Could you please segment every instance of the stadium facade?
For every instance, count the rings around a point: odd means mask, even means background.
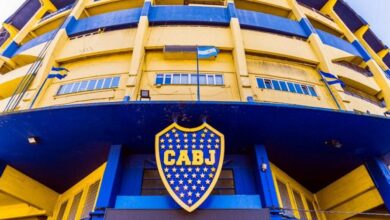
[[[277,219],[390,219],[390,122],[388,118],[390,107],[390,50],[379,40],[366,22],[342,0],[140,0],[27,0],[3,25],[0,31],[0,181],[0,219]],[[210,51],[216,54],[206,57]]]

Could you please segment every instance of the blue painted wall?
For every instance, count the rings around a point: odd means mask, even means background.
[[[137,8],[135,9],[131,9],[112,12],[90,17],[83,19],[78,20],[68,32],[68,36],[73,36],[95,31],[101,28],[110,29],[116,29],[127,28],[132,27],[137,25],[141,14],[141,8]]]
[[[237,9],[237,16],[239,19],[242,28],[246,28],[250,29],[266,31],[276,33],[293,36],[299,36],[297,37],[307,38],[308,36],[298,22],[285,18],[268,14],[261,13],[252,11],[242,10]]]
[[[230,17],[226,8],[208,7],[186,6],[155,6],[151,8],[149,14],[149,20],[151,24],[181,24],[185,23],[192,24],[197,24],[220,25],[229,25]]]
[[[362,56],[359,52],[352,44],[347,41],[340,38],[336,36],[321,30],[317,29],[316,30],[323,43],[327,45],[332,46],[339,49],[350,53],[357,56],[362,57]]]
[[[16,55],[20,53],[38,45],[46,42],[50,40],[53,36],[53,34],[58,30],[54,30],[39,36],[38,37],[33,39],[34,40],[29,41],[21,46],[15,53],[14,55]]]

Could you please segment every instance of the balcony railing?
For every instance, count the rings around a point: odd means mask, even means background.
[[[382,108],[386,107],[386,104],[382,101],[378,100],[376,97],[368,95],[369,94],[364,94],[363,92],[356,90],[347,86],[347,87],[344,88],[344,93],[351,96],[361,99],[370,103],[378,106]]]
[[[373,77],[373,75],[369,70],[362,68],[361,67],[348,62],[342,61],[340,62],[336,62],[336,64],[340,65],[353,70],[367,77]]]

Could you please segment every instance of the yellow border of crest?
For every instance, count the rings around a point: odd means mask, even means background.
[[[207,199],[214,188],[219,178],[222,168],[224,160],[225,148],[225,144],[224,135],[218,131],[208,124],[206,123],[194,128],[186,128],[181,126],[176,123],[174,123],[169,126],[160,132],[155,136],[155,150],[156,162],[159,173],[163,183],[165,187],[171,196],[175,201],[178,204],[185,210],[188,212],[192,212],[196,209]],[[206,128],[210,130],[216,134],[221,138],[221,153],[219,162],[215,176],[208,189],[199,200],[190,207],[179,198],[174,192],[171,188],[166,178],[162,169],[160,158],[159,147],[159,140],[161,136],[174,128],[186,132],[196,132],[202,130]]]

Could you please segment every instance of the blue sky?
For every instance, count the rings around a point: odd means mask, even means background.
[[[362,16],[370,25],[372,29],[385,44],[390,46],[390,24],[389,26],[390,20],[390,0],[345,0],[354,10],[358,12],[358,14]]]
[[[347,2],[369,23],[374,31],[384,43],[390,46],[390,10],[390,0],[344,0]],[[0,0],[0,23],[13,13],[25,0]]]

